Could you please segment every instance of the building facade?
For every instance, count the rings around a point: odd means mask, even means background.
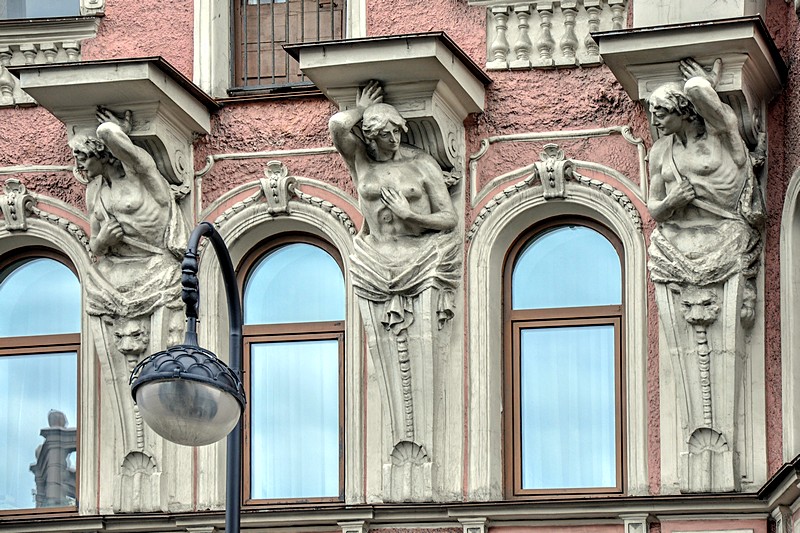
[[[800,6],[783,0],[722,1],[566,0],[511,2],[499,0],[196,0],[169,4],[147,0],[0,0],[0,406],[0,532],[223,532],[227,452],[242,454],[242,531],[580,533],[792,532],[800,504],[800,334],[793,325],[800,319],[800,105],[795,97]],[[148,355],[182,342],[185,328],[180,266],[190,232],[200,221],[212,223],[229,248],[242,298],[245,406],[242,450],[227,450],[224,442],[190,448],[164,440],[145,423],[129,388],[130,372]],[[199,343],[227,360],[229,322],[220,265],[205,245],[199,263]],[[199,398],[173,399],[191,416],[209,409]]]

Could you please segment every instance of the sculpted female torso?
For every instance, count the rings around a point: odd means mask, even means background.
[[[405,128],[405,121],[393,107],[382,103],[382,90],[376,82],[370,82],[364,90],[356,108],[338,113],[330,120],[330,132],[335,146],[344,159],[357,188],[365,224],[362,234],[364,240],[386,255],[394,255],[417,246],[416,241],[427,233],[451,230],[457,225],[455,211],[440,168],[432,156],[417,148],[400,144],[401,133]],[[352,130],[362,120],[365,140],[361,140]]]

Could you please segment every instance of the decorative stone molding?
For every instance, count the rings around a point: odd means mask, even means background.
[[[96,16],[83,16],[55,19],[36,19],[0,21],[0,107],[15,105],[36,104],[32,97],[20,89],[18,80],[11,75],[6,67],[23,65],[46,64],[61,62],[74,62],[80,60],[81,43],[96,36],[101,19]],[[83,15],[96,15],[102,12],[102,0],[100,0],[100,8],[89,7],[90,4],[96,4],[99,0],[82,0],[82,11]]]
[[[800,213],[800,167],[794,171],[786,191],[781,220],[780,251],[780,272],[782,289],[780,294],[782,324],[791,324],[800,319],[800,267]],[[800,328],[781,328],[782,405],[783,451],[783,462],[790,462],[800,454],[800,376]]]
[[[646,168],[646,150],[643,140],[633,135],[630,125],[584,130],[570,130],[547,132],[521,133],[497,136],[482,139],[479,150],[469,156],[469,162],[471,201],[473,207],[479,205],[490,191],[496,188],[500,183],[513,180],[523,173],[528,169],[518,169],[492,179],[479,188],[478,169],[479,161],[488,153],[491,147],[496,144],[526,142],[538,142],[547,140],[596,138],[619,134],[630,144],[636,147],[639,164],[639,185],[634,184],[631,180],[619,173],[614,173],[615,178],[626,185],[629,190],[641,193],[641,199],[646,198],[648,189],[648,178]],[[589,162],[581,162],[586,168],[601,169],[597,164]]]
[[[488,529],[488,520],[483,517],[478,518],[459,518],[459,522],[461,523],[463,529],[463,533],[487,533]]]
[[[369,521],[360,520],[359,521],[339,522],[338,524],[341,528],[342,533],[368,533],[369,529]],[[785,533],[783,532],[777,532],[780,533]]]
[[[11,66],[10,71],[19,77],[22,89],[65,124],[70,139],[77,134],[93,131],[97,126],[96,109],[101,106],[118,112],[131,109],[134,118],[130,135],[133,142],[153,155],[160,172],[173,184],[180,185],[193,182],[193,141],[196,134],[207,134],[210,130],[210,112],[218,109],[218,105],[161,58],[144,58],[45,65]]]
[[[540,185],[531,186],[529,182],[498,203],[485,216],[478,231],[472,233],[467,255],[467,270],[469,306],[467,334],[469,348],[467,387],[468,407],[468,447],[467,500],[495,501],[504,499],[502,454],[497,452],[502,449],[502,358],[497,356],[503,352],[503,316],[501,303],[497,296],[503,292],[503,264],[508,250],[520,235],[537,222],[553,217],[575,215],[594,219],[611,229],[623,241],[625,324],[645,324],[647,319],[645,238],[629,214],[614,197],[593,186],[583,186],[569,179],[566,184],[567,192],[565,199],[545,200]],[[647,425],[648,421],[647,368],[647,328],[627,327],[623,341],[625,346],[624,361],[626,373],[622,386],[626,400],[626,449],[625,482],[627,495],[649,495]],[[524,167],[526,180],[534,170],[530,167]],[[495,185],[489,194],[497,190],[502,182],[491,180]],[[581,168],[584,163],[573,159],[576,168]]]
[[[421,34],[392,36],[286,46],[287,53],[299,61],[301,70],[342,110],[353,109],[360,95],[360,89],[379,72],[384,94],[384,102],[393,104],[407,121],[408,130],[403,137],[404,142],[425,150],[433,156],[444,170],[459,174],[463,173],[465,147],[463,121],[469,113],[481,112],[484,108],[485,86],[491,81],[446,34],[439,32]]]
[[[649,533],[649,525],[652,517],[648,514],[645,513],[641,514],[619,514],[624,523],[624,533]]]
[[[761,18],[754,16],[722,21],[705,22],[654,28],[636,28],[595,34],[604,60],[631,98],[644,102],[657,87],[681,80],[679,62],[689,56],[708,68],[718,59],[722,60],[723,70],[716,88],[724,102],[731,106],[739,118],[740,132],[752,150],[755,146],[766,122],[765,105],[781,91],[787,69]],[[659,136],[655,129],[650,129],[654,139]]]
[[[469,6],[487,6],[487,70],[496,70],[544,68],[599,65],[603,62],[598,46],[592,36],[592,32],[623,29],[627,23],[628,0],[531,0],[522,4],[499,0],[469,0]]]
[[[547,144],[541,156],[541,161],[520,169],[515,173],[528,174],[526,178],[506,188],[491,198],[481,209],[476,216],[465,237],[468,241],[473,239],[483,223],[499,205],[526,189],[538,185],[542,187],[541,192],[543,200],[563,199],[569,196],[568,182],[572,181],[583,186],[594,188],[613,199],[624,211],[630,218],[633,225],[640,233],[642,229],[642,220],[638,210],[626,193],[600,180],[581,175],[576,169],[580,166],[580,162],[565,159],[563,151],[554,144]]]
[[[25,186],[17,179],[13,178],[8,178],[5,183],[5,195],[0,198],[0,207],[6,227],[10,231],[23,231],[27,229],[26,219],[28,215],[32,210],[35,204],[35,199],[27,190]]]

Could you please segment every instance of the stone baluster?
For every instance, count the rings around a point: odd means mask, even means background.
[[[564,18],[564,33],[559,44],[561,51],[563,57],[557,62],[561,65],[573,65],[577,64],[577,60],[576,56],[578,45],[578,39],[575,30],[576,20],[578,13],[577,4],[577,0],[562,0],[561,5],[562,11]]]
[[[20,50],[24,56],[26,65],[30,65],[34,64],[38,53],[36,46],[31,44],[25,44],[20,46]]]
[[[609,0],[609,6],[612,12],[612,30],[618,30],[623,29],[623,25],[625,12],[626,9],[625,0]]]
[[[0,46],[0,66],[10,66],[13,55],[13,52],[10,47],[6,46]]]
[[[584,43],[586,50],[588,56],[599,56],[599,47],[595,40],[592,38],[591,33],[599,31],[600,27],[600,19],[601,11],[600,0],[584,0],[584,5],[587,12],[589,31],[584,39]]]
[[[540,34],[537,40],[536,47],[539,53],[539,58],[537,61],[537,66],[554,66],[553,53],[555,42],[551,33],[553,10],[553,3],[550,1],[537,2],[536,8],[540,17]]]
[[[519,5],[514,7],[514,13],[516,14],[518,22],[518,36],[514,46],[514,51],[516,58],[510,64],[511,68],[529,68],[531,65],[530,56],[533,46],[529,32],[529,19],[531,15],[531,5]]]
[[[50,64],[55,62],[56,57],[58,52],[57,46],[52,42],[46,42],[40,44],[40,48],[45,58],[46,63]]]
[[[491,61],[488,62],[487,67],[496,69],[508,67],[507,57],[509,52],[509,45],[506,34],[510,8],[509,6],[495,6],[491,8],[491,13],[494,19],[495,29],[495,36],[489,49]]]
[[[5,106],[14,104],[14,96],[13,96],[15,85],[15,80],[8,70],[2,65],[0,65],[0,105]]]
[[[67,55],[67,61],[74,62],[79,60],[80,52],[80,44],[76,41],[64,41],[62,45]]]

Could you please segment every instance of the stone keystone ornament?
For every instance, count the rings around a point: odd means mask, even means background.
[[[435,363],[449,348],[449,329],[454,307],[454,293],[459,281],[462,254],[460,242],[453,230],[457,227],[457,215],[440,166],[433,157],[421,149],[401,143],[401,136],[407,130],[406,121],[393,106],[383,103],[383,89],[373,80],[363,90],[355,108],[334,114],[330,122],[330,131],[335,147],[344,159],[357,188],[364,225],[355,240],[355,253],[352,258],[353,284],[368,337],[369,349],[380,381],[384,415],[390,420],[392,446],[384,457],[383,472],[384,501],[418,501],[431,498],[431,456],[433,452],[434,373]],[[361,134],[355,131],[360,123]]]
[[[721,101],[714,88],[723,67],[718,59],[709,73],[692,59],[685,59],[680,67],[686,83],[663,85],[654,91],[648,101],[653,125],[663,135],[655,142],[650,155],[651,188],[647,208],[658,225],[651,235],[649,271],[656,288],[656,298],[675,376],[683,443],[680,466],[680,488],[682,492],[727,492],[741,490],[740,460],[741,440],[740,402],[744,401],[745,337],[755,323],[756,281],[762,244],[764,205],[752,158],[739,131],[739,122],[733,110]]]

